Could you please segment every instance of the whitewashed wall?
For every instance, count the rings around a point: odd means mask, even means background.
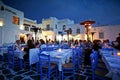
[[[115,41],[117,39],[115,38],[119,36],[118,35],[120,32],[120,25],[115,25],[117,26],[113,25],[115,26],[103,26],[91,28],[93,29],[90,31],[96,32],[94,35],[94,39],[99,39],[103,41],[104,40],[109,39],[111,41]],[[102,39],[99,38],[99,32],[104,32],[104,38]]]
[[[2,39],[0,39],[2,41],[0,41],[3,45],[3,43],[8,43],[15,42],[18,37],[19,39],[19,36],[20,26],[23,25],[24,15],[24,13],[20,11],[10,7],[3,4],[2,5],[0,5],[4,7],[4,11],[0,11],[0,18],[3,19],[4,23],[3,27],[2,28],[3,32],[2,33],[2,37],[3,35]],[[12,22],[13,16],[15,16],[19,17],[20,23],[19,21],[19,25],[13,24]]]

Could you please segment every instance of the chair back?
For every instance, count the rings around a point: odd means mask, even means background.
[[[76,61],[78,70],[80,67],[81,69],[82,63],[82,57],[83,55],[80,47],[78,46],[74,49],[76,49]]]
[[[44,76],[47,76],[48,79],[46,80],[50,80],[50,55],[42,54],[40,52],[39,56],[39,60],[40,68],[40,80],[42,80]],[[44,68],[46,69],[43,69]],[[45,70],[45,71],[44,72],[44,70]]]
[[[75,70],[77,62],[76,61],[77,54],[76,56],[77,53],[75,48],[73,48],[72,51],[72,58],[73,70]]]
[[[22,68],[22,60],[17,57],[14,55],[15,51],[14,50],[14,46],[8,46],[8,62],[9,68],[11,65],[13,69],[19,65],[20,67],[21,70]]]
[[[95,80],[95,70],[97,67],[98,60],[98,56],[97,52],[93,50],[91,56],[90,54],[90,58],[92,69],[92,80]]]
[[[39,54],[39,59],[41,67],[42,66],[50,66],[50,55],[44,54]]]
[[[71,67],[62,67],[62,80],[67,80],[70,79],[72,77],[74,78],[72,80],[75,80],[75,70],[76,70],[76,49],[75,48],[72,49],[72,64]],[[67,74],[70,74],[70,75],[67,75]],[[67,64],[67,63],[66,63]],[[71,73],[71,74],[70,73]],[[65,79],[64,78],[65,78]]]
[[[46,50],[49,51],[53,51],[53,47],[50,47],[48,45]]]
[[[14,55],[14,47],[12,46],[8,46],[8,55]]]
[[[82,56],[82,50],[78,45],[76,48],[77,55],[80,57]]]
[[[60,47],[63,49],[69,49],[71,47],[67,44],[64,44]]]
[[[94,71],[97,67],[98,59],[98,55],[97,51],[92,51],[92,55],[91,53],[90,57],[92,69],[94,69]]]

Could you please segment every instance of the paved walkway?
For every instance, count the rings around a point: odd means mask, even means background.
[[[32,70],[26,69],[25,71],[24,69],[20,70],[19,68],[14,69],[14,70],[10,68],[8,68],[7,62],[1,62],[0,60],[0,80],[39,80],[39,75],[40,77],[39,73],[37,73],[34,69]],[[76,74],[76,78],[79,80],[92,80],[91,77],[91,67],[89,66],[85,68],[80,71]]]
[[[40,74],[35,71],[35,69],[30,70],[28,67],[28,69],[24,69],[20,70],[19,68],[14,69],[14,70],[10,68],[8,68],[8,66],[7,61],[0,61],[0,80],[39,80],[39,78]],[[80,70],[76,72],[76,80],[92,80],[91,76],[92,72],[91,70],[91,66],[87,66],[85,67]],[[101,73],[105,73],[107,72],[103,72]],[[108,80],[110,80],[109,78]]]

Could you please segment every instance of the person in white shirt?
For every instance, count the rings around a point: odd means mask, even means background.
[[[19,40],[17,40],[14,46],[14,50],[17,51],[21,51],[22,47],[21,49],[21,41]]]
[[[20,40],[17,40],[14,46],[15,54],[15,55],[21,59],[23,59],[23,56],[26,54],[24,53],[26,52],[22,51],[21,42]]]

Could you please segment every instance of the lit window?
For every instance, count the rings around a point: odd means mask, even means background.
[[[99,32],[99,38],[102,39],[104,38],[104,33],[103,32]]]
[[[19,17],[15,16],[13,16],[13,18],[12,23],[18,25],[19,25]]]

